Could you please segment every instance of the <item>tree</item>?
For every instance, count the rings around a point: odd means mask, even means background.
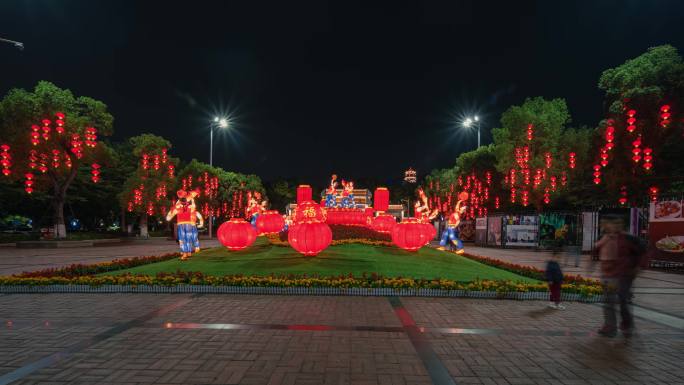
[[[684,165],[681,155],[684,151],[682,112],[684,108],[684,62],[675,48],[668,44],[648,49],[645,53],[618,66],[603,72],[598,83],[599,88],[605,91],[606,117],[596,130],[592,161],[593,166],[599,168],[594,178],[595,192],[602,192],[603,201],[639,204],[649,197],[654,198],[660,193],[678,193],[680,184],[684,179]]]
[[[295,198],[296,184],[291,184],[286,180],[278,180],[271,183],[267,184],[266,189],[272,207],[282,210],[290,203],[294,202]]]
[[[107,162],[105,146],[97,140],[98,136],[106,136],[112,133],[113,118],[104,103],[85,96],[75,97],[70,90],[61,89],[49,82],[40,81],[32,92],[21,89],[12,89],[0,102],[0,131],[3,135],[0,139],[0,155],[4,175],[15,180],[24,179],[25,190],[28,194],[40,190],[51,190],[50,198],[53,210],[53,220],[56,238],[66,238],[66,228],[64,218],[64,206],[70,186],[79,173],[86,174],[91,171],[91,181],[98,183],[101,164]]]
[[[148,216],[165,215],[175,190],[176,182],[175,171],[179,162],[177,158],[170,157],[167,150],[171,148],[171,143],[162,137],[151,134],[144,134],[128,139],[133,149],[133,156],[140,159],[139,165],[135,171],[124,183],[123,190],[119,196],[120,205],[129,212],[140,216],[140,237],[148,237]]]
[[[504,187],[510,191],[510,202],[515,204],[520,203],[524,206],[532,204],[539,209],[550,202],[552,196],[558,196],[568,182],[568,165],[570,152],[575,152],[576,163],[580,157],[584,144],[567,141],[585,138],[587,134],[580,134],[567,128],[570,121],[570,115],[564,99],[546,100],[540,97],[526,99],[522,106],[512,106],[501,115],[501,127],[492,130],[494,141],[494,152],[497,160],[496,167],[499,172],[504,175]]]

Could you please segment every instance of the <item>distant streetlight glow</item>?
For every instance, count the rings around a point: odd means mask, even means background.
[[[462,122],[462,126],[466,128],[469,128],[475,124],[477,125],[477,146],[479,149],[480,145],[480,122],[479,117],[476,115],[471,118],[472,117],[468,117]]]

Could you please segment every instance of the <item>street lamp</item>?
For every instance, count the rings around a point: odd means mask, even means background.
[[[462,122],[463,127],[468,128],[475,124],[477,127],[477,146],[479,149],[481,140],[480,139],[480,122],[479,118],[476,114],[474,117],[468,117]]]
[[[216,127],[224,129],[228,127],[229,125],[228,119],[219,117],[218,116],[214,118],[213,122],[214,123],[210,125],[210,150],[209,163],[213,168],[213,134],[214,129],[215,125]]]

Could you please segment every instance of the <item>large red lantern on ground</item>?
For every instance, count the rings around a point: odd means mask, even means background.
[[[426,231],[425,224],[415,218],[406,218],[394,226],[391,232],[393,243],[403,249],[410,251],[416,251],[428,243],[429,241],[428,235]]]
[[[312,199],[312,190],[311,186],[307,185],[299,185],[296,192],[297,204],[299,204],[305,201],[311,201]]]
[[[258,234],[272,234],[279,233],[283,229],[285,225],[285,220],[277,211],[273,210],[271,211],[266,211],[258,216],[256,220],[256,227]]]
[[[298,204],[295,213],[295,222],[298,223],[315,221],[319,221],[324,222],[326,219],[325,209],[321,207],[318,203],[308,200],[310,201],[304,201]]]
[[[381,214],[376,217],[372,219],[372,223],[371,225],[372,229],[378,232],[383,233],[391,233],[391,231],[397,223],[395,217],[391,215],[387,214]]]
[[[437,236],[437,231],[432,223],[423,223],[424,227],[425,234],[427,238],[426,243],[427,244],[433,239]]]
[[[304,222],[296,224],[288,228],[288,241],[291,246],[300,253],[306,256],[315,256],[329,246],[332,241],[332,232],[330,228],[326,223],[320,222]]]
[[[384,212],[388,210],[389,202],[389,190],[384,187],[379,187],[375,189],[374,200],[374,210],[377,211]]]
[[[253,244],[257,236],[256,230],[246,221],[240,218],[233,218],[221,224],[217,231],[217,236],[222,245],[226,247],[230,250],[238,250],[243,249]]]

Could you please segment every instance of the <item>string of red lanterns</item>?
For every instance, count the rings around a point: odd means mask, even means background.
[[[0,146],[0,165],[2,168],[2,173],[4,176],[8,176],[11,174],[12,158],[10,151],[11,147],[5,143]]]

